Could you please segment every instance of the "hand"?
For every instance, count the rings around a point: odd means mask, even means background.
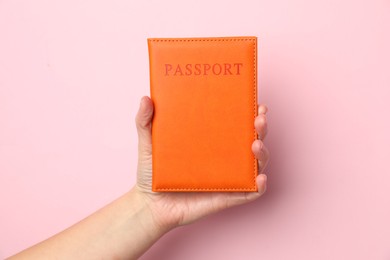
[[[266,175],[262,173],[268,161],[269,154],[262,142],[267,132],[266,113],[268,108],[263,105],[258,107],[259,113],[254,123],[256,129],[259,134],[260,140],[255,140],[252,145],[252,150],[258,160],[259,166],[259,174],[256,180],[258,192],[228,193],[215,192],[205,193],[157,193],[151,191],[152,177],[152,155],[151,132],[151,122],[153,114],[153,101],[146,96],[141,99],[140,107],[136,117],[136,123],[139,141],[139,150],[137,176],[137,184],[130,191],[89,216],[63,231],[11,257],[13,259],[51,259],[55,258],[68,259],[137,259],[155,242],[168,231],[176,226],[188,224],[202,217],[226,208],[252,201],[258,198],[266,191]]]
[[[259,135],[259,139],[254,141],[251,148],[255,156],[258,160],[259,175],[257,176],[256,183],[258,188],[258,192],[248,192],[236,193],[226,192],[194,193],[164,193],[152,192],[151,188],[152,182],[152,160],[151,123],[154,109],[152,100],[145,95],[141,100],[140,107],[135,119],[138,135],[138,157],[137,182],[135,190],[149,207],[157,225],[164,229],[168,229],[178,226],[188,224],[202,217],[220,210],[252,201],[258,198],[266,191],[267,176],[263,173],[269,159],[269,153],[262,141],[263,141],[267,133],[267,124],[266,117],[267,107],[263,105],[258,106],[258,115],[254,121],[254,125]]]

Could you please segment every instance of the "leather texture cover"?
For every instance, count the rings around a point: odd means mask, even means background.
[[[257,139],[257,133],[254,127],[254,121],[257,114],[257,36],[240,36],[238,37],[172,38],[148,38],[148,43],[150,74],[150,94],[155,108],[152,123],[152,190],[158,192],[173,192],[256,191],[257,161],[251,149],[253,141]]]

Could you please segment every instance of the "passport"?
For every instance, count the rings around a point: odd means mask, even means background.
[[[154,104],[154,112],[152,120],[152,191],[159,192],[232,192],[257,191],[255,179],[258,173],[258,163],[251,149],[252,143],[258,137],[254,125],[254,121],[257,114],[257,36],[235,36],[231,37],[156,38],[147,38],[149,59],[150,96]]]

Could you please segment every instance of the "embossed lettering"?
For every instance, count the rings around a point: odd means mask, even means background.
[[[234,63],[234,64],[237,68],[237,75],[240,75],[240,66],[244,66],[243,65],[242,63]]]
[[[181,75],[183,75],[181,67],[178,65],[176,68],[174,75],[175,76],[179,73]]]
[[[201,73],[201,64],[195,64],[195,71],[194,75],[200,75]]]
[[[211,67],[210,64],[203,64],[203,69],[204,67],[203,72],[204,70],[204,75],[208,75],[207,72],[208,74],[208,69],[209,71]]]
[[[243,63],[216,63],[212,64],[208,63],[204,63],[202,64],[198,63],[194,64],[189,63],[185,64],[165,64],[165,76],[220,76],[237,75],[241,75],[242,69],[244,65]]]
[[[212,71],[214,75],[218,75],[221,74],[222,70],[222,68],[220,64],[217,63],[212,66]]]
[[[170,64],[165,64],[165,75],[168,76],[168,73],[171,69],[172,71],[172,65]]]
[[[191,75],[192,73],[192,65],[190,64],[186,64],[186,70],[185,74],[187,75]]]
[[[224,75],[227,75],[227,72],[229,72],[229,75],[232,75],[232,72],[230,71],[231,67],[231,64],[229,63],[225,63],[224,66]]]

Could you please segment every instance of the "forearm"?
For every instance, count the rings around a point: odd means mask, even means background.
[[[169,228],[159,227],[154,220],[152,215],[148,207],[138,193],[132,190],[96,212],[65,230],[42,242],[23,251],[8,259],[106,259],[136,259],[140,256],[156,241],[169,230]]]

